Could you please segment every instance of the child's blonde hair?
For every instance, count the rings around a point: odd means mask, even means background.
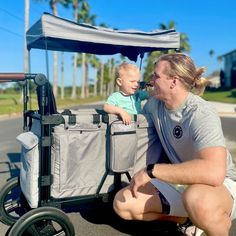
[[[116,78],[120,78],[124,76],[123,75],[127,73],[127,71],[131,70],[136,71],[140,73],[139,68],[134,64],[126,62],[121,63],[117,68],[116,71]]]

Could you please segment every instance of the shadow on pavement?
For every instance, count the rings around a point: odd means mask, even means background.
[[[20,153],[7,153],[7,159],[8,157],[9,161],[4,161],[0,162],[0,174],[6,176],[5,180],[18,176],[19,176],[20,171],[18,163],[19,165],[20,161]]]
[[[129,221],[121,219],[113,210],[111,200],[107,203],[100,201],[95,201],[87,203],[82,202],[75,207],[74,206],[70,208],[68,206],[64,211],[67,213],[76,213],[80,215],[86,222],[96,225],[106,225],[123,234],[135,236],[142,236],[146,235],[150,236],[154,235],[167,236],[179,236],[184,235],[177,231],[176,224],[168,222],[160,221],[147,222],[139,221]],[[0,162],[0,174],[6,174],[8,180],[9,179],[18,176],[20,171],[19,167],[20,159],[20,153],[7,153],[7,159],[10,161]]]
[[[182,233],[177,231],[176,224],[174,223],[162,221],[154,221],[150,222],[138,221],[130,221],[121,219],[117,214],[113,211],[111,203],[93,202],[91,203],[78,205],[77,207],[73,207],[73,212],[79,212],[82,218],[87,221],[93,224],[108,225],[118,231],[128,235],[137,236],[142,236],[146,235],[150,236],[154,235],[167,236],[179,236],[183,235]]]

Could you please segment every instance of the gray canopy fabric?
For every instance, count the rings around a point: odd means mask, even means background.
[[[52,15],[48,13],[44,13],[39,21],[36,22],[26,33],[27,46],[28,50],[35,48],[49,50],[75,52],[81,52],[102,55],[112,55],[120,52],[123,56],[127,56],[131,60],[136,61],[139,54],[159,50],[178,49],[180,44],[180,35],[174,29],[166,30],[157,30],[148,32],[133,30],[116,30],[108,28],[94,26],[86,24],[80,24],[61,18]]]

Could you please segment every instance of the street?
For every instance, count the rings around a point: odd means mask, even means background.
[[[112,235],[116,236],[133,235],[157,235],[158,231],[163,225],[156,222],[144,222],[126,221],[122,220],[113,212],[110,204],[97,204],[92,203],[80,205],[68,211],[68,214],[75,228],[76,235],[89,236],[108,236]],[[4,184],[6,180],[19,174],[20,151],[20,147],[15,138],[22,130],[23,125],[22,118],[17,117],[8,119],[0,120],[0,166],[1,180],[0,187]],[[234,156],[236,158],[236,119],[231,117],[221,117],[222,124],[225,135],[227,146]],[[0,235],[4,235],[8,229],[8,227],[0,222]]]

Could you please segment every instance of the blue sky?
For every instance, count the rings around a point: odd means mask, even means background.
[[[158,29],[160,23],[168,24],[172,20],[176,22],[178,32],[183,32],[188,35],[191,48],[190,56],[194,59],[197,66],[204,66],[208,69],[206,74],[221,68],[222,64],[217,61],[217,57],[230,51],[236,49],[236,13],[235,15],[236,4],[235,0],[167,0],[149,0],[145,1],[141,0],[90,0],[91,13],[97,15],[96,23],[106,23],[110,28],[127,29],[135,29],[147,31]],[[0,9],[0,51],[1,55],[0,72],[23,72],[24,44],[24,0],[9,0],[1,2]],[[45,11],[50,12],[49,4],[44,1],[37,3],[32,0],[30,2],[30,26],[36,22]],[[45,73],[45,53],[37,49],[31,56],[31,71],[35,73]],[[71,57],[73,55],[68,53],[65,57],[66,63],[66,85],[71,84],[72,64]],[[72,9],[65,10],[58,6],[59,16],[69,19],[73,18]],[[209,52],[212,48],[215,53],[211,58]],[[80,80],[80,75],[78,70],[78,80]],[[52,57],[50,53],[49,59]]]

